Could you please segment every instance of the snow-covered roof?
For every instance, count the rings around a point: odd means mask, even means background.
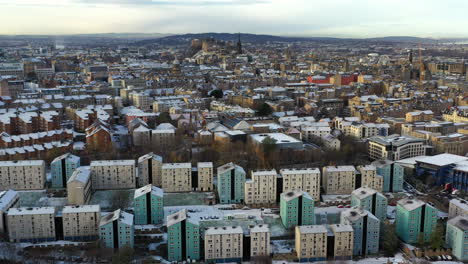
[[[209,228],[205,230],[205,236],[208,235],[214,235],[233,234],[243,234],[243,230],[241,226],[225,226],[223,227],[209,227]]]
[[[253,233],[266,233],[264,232],[269,233],[270,231],[269,226],[267,224],[264,224],[260,225],[256,225],[252,227],[250,227],[250,232]]]
[[[137,198],[150,192],[151,192],[151,194],[159,197],[163,197],[164,193],[163,189],[157,187],[150,184],[147,185],[135,190],[134,197],[135,198]]]
[[[191,169],[191,163],[165,163],[162,165],[162,169],[180,169],[178,168],[185,169]]]
[[[96,161],[92,161],[91,163],[91,167],[96,166],[135,166],[135,161],[133,160],[98,160]]]
[[[45,166],[45,161],[41,160],[21,160],[17,161],[0,161],[0,167],[9,167],[26,166]]]
[[[468,160],[468,157],[461,156],[447,153],[443,153],[445,154],[441,154],[433,156],[425,157],[417,159],[416,158],[416,162],[420,162],[434,165],[439,166],[444,166],[452,164],[455,164],[459,162],[466,161]]]
[[[19,199],[19,196],[17,192],[13,190],[6,190],[8,191],[4,191],[0,192],[0,212],[4,212],[9,209],[9,208],[15,200]]]
[[[19,208],[10,208],[8,211],[8,216],[23,215],[36,215],[43,214],[41,215],[50,214],[55,214],[55,208],[53,207],[23,207]]]
[[[95,212],[96,213],[100,213],[100,205],[77,205],[75,206],[64,206],[62,212],[62,214],[64,214],[71,213],[69,214],[76,213],[91,213]]]
[[[325,226],[323,225],[309,225],[307,226],[300,226],[296,228],[298,228],[300,233],[303,234],[307,234],[328,233],[328,232]]]

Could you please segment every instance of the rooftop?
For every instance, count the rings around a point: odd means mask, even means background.
[[[298,226],[295,228],[300,230],[298,231],[302,234],[315,233],[322,233],[326,234],[327,232],[327,228],[323,225],[310,225],[306,226]]]
[[[243,230],[241,226],[227,226],[223,227],[209,227],[205,232],[205,236],[208,235],[214,235],[233,234],[243,234]]]
[[[96,166],[135,166],[135,161],[133,160],[98,160],[96,161],[92,161],[91,163],[91,167]]]
[[[453,164],[464,161],[468,161],[468,157],[467,157],[446,153],[442,154],[441,154],[433,156],[424,157],[416,159],[416,162],[418,162],[435,165],[438,166],[446,166],[452,164]]]
[[[456,227],[462,231],[467,231],[468,229],[468,216],[466,215],[459,215],[448,221],[448,224]]]
[[[51,214],[55,214],[55,208],[53,207],[23,207],[19,208],[10,208],[8,212],[8,216],[23,215],[40,215]]]
[[[100,211],[100,206],[98,205],[81,205],[79,206],[65,206],[62,211],[62,214],[71,213],[90,213],[94,212],[99,213]]]

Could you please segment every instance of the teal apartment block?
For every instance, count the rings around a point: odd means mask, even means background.
[[[283,225],[287,228],[292,228],[296,226],[311,225],[315,225],[315,204],[314,199],[306,192],[296,190],[287,192],[281,194],[280,199],[280,214]]]
[[[66,184],[68,180],[71,176],[76,168],[80,167],[80,157],[68,153],[55,158],[51,163],[51,168],[52,188],[66,188]]]
[[[341,213],[341,224],[348,224],[352,226],[354,231],[353,256],[365,256],[379,253],[380,225],[380,220],[368,211],[358,207],[354,207],[349,209]]]
[[[403,190],[404,172],[404,168],[396,162],[388,160],[378,160],[372,163],[377,169],[377,175],[383,176],[383,192],[402,192]]]
[[[452,219],[447,222],[446,233],[446,243],[448,247],[452,248],[452,254],[459,260],[464,262],[468,262],[468,215],[461,215]]]
[[[244,186],[246,179],[246,174],[245,170],[241,167],[233,163],[229,163],[217,168],[217,189],[219,197],[220,203],[223,204],[244,203]]]
[[[199,260],[201,255],[200,242],[200,226],[198,222],[192,220],[187,214],[187,210],[184,209],[167,217],[167,230],[168,238],[167,242],[168,246],[168,260],[172,262],[179,262],[187,260]]]
[[[99,229],[99,235],[102,245],[107,248],[115,248],[113,249],[121,248],[125,246],[134,247],[134,219],[133,215],[125,212],[119,209],[102,217],[100,222]]]
[[[163,205],[163,199],[164,193],[162,189],[155,187],[150,184],[136,190],[135,189],[134,199],[134,203],[135,225],[162,224],[164,216]]]
[[[402,199],[397,202],[396,215],[396,233],[399,238],[406,243],[419,243],[421,234],[425,242],[429,241],[432,233],[435,229],[437,224],[437,218],[438,210],[432,206],[420,200],[411,197]]]
[[[366,187],[362,187],[355,190],[351,193],[351,207],[360,207],[368,211],[378,218],[382,224],[386,220],[387,216],[387,212],[388,200],[382,193],[380,193],[373,189]]]

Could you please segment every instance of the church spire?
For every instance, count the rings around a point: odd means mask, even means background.
[[[241,33],[239,33],[238,36],[237,49],[237,53],[239,54],[243,54],[241,40]]]

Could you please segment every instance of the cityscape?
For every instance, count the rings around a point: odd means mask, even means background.
[[[407,10],[376,16],[375,11],[392,5],[359,0],[353,5],[313,1],[243,0],[108,1],[66,0],[56,1],[0,0],[6,14],[0,21],[6,28],[0,28],[0,263],[278,263],[357,263],[361,264],[468,263],[468,61],[468,36],[458,28],[468,26],[466,3],[450,8],[430,0],[423,9],[432,14],[449,10],[454,16],[438,15],[424,26],[424,18]],[[422,0],[407,5],[417,9]],[[345,10],[362,7],[352,15]],[[300,2],[304,10],[290,7]]]

